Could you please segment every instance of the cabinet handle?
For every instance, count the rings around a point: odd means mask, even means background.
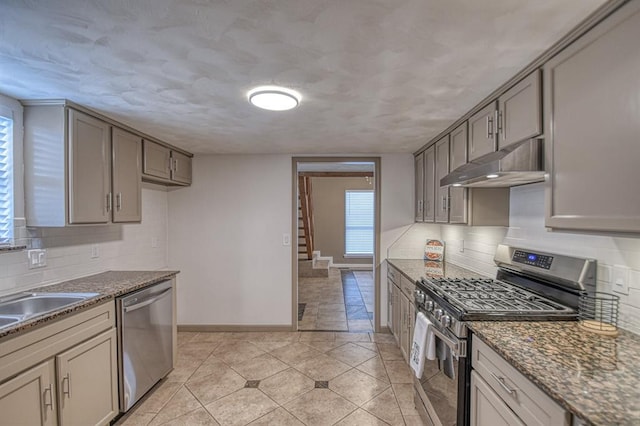
[[[445,195],[442,200],[442,210],[445,211],[447,210],[447,198]]]
[[[495,379],[506,392],[511,395],[514,396],[516,392],[516,389],[512,389],[510,388],[506,385],[504,377],[500,377],[495,374],[496,373],[490,372],[491,376]]]
[[[499,111],[497,111],[497,123],[498,133],[500,133],[504,138],[504,120],[503,111],[501,110]]]
[[[174,164],[174,172],[177,172],[178,170],[178,160],[176,159],[173,160]]]
[[[493,137],[493,117],[490,115],[488,115],[487,118],[487,139],[492,139]]]
[[[53,411],[53,405],[52,388],[50,383],[47,388],[44,390],[43,395],[43,401],[45,410],[48,408]],[[48,399],[47,397],[48,394]]]
[[[110,193],[109,192],[106,196],[106,206],[107,212],[110,212],[112,209],[112,194]]]
[[[63,379],[62,382],[62,391],[63,395],[67,395],[68,398],[71,398],[71,394],[70,377],[70,373],[67,373]],[[66,391],[65,388],[65,382],[66,384]]]
[[[116,207],[117,211],[120,211],[122,206],[122,194],[120,193],[119,192],[116,196]]]

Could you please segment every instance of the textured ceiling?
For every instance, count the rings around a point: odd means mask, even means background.
[[[0,92],[19,99],[67,98],[173,144],[198,153],[362,153],[411,152],[423,145],[537,56],[601,4],[602,0],[299,0],[229,1],[181,0],[60,0],[22,1],[2,0],[0,19]],[[246,102],[246,91],[256,85],[274,84],[288,85],[304,94],[300,107],[292,111],[275,113],[258,110]]]

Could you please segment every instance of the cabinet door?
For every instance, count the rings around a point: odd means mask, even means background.
[[[402,325],[401,306],[400,294],[401,294],[399,287],[394,284],[393,287],[393,295],[394,307],[393,316],[394,314],[393,321],[393,333],[397,343],[400,344],[400,333]]]
[[[638,194],[640,147],[640,104],[637,97],[640,92],[640,50],[637,45],[640,35],[640,2],[628,2],[604,21],[546,63],[544,69],[546,141],[545,152],[549,177],[546,182],[546,226],[554,228],[640,232],[640,198]]]
[[[408,349],[410,344],[409,339],[409,319],[410,315],[409,308],[409,302],[407,297],[402,293],[399,295],[400,299],[400,308],[402,319],[401,318],[400,341],[400,349],[404,358],[408,363],[409,357],[409,353]]]
[[[440,187],[440,180],[449,173],[449,136],[447,135],[435,144],[435,177],[436,184],[435,197],[435,221],[438,222],[445,223],[449,221],[448,209],[449,197],[449,187]]]
[[[111,329],[61,354],[56,356],[60,419],[62,425],[101,425],[106,424],[118,414],[116,336],[116,329]]]
[[[425,222],[435,222],[435,190],[436,186],[435,173],[435,147],[433,146],[424,152],[425,157],[424,160],[424,189],[423,216]]]
[[[467,123],[465,122],[450,133],[450,172],[467,163],[467,144],[468,140]],[[449,223],[467,223],[467,189],[460,187],[449,187],[449,194],[450,199],[449,204]]]
[[[542,116],[541,81],[540,71],[536,70],[498,98],[498,121],[497,126],[499,137],[498,142],[499,150],[515,143],[540,135],[542,131]]]
[[[523,426],[525,425],[509,408],[505,403],[484,381],[474,370],[471,374],[471,394],[470,409],[471,413],[470,426]]]
[[[68,171],[68,211],[70,224],[108,223],[110,218],[111,199],[110,188],[111,181],[110,174],[110,127],[107,123],[69,108],[68,113],[69,166]]]
[[[393,286],[393,282],[389,279],[387,279],[387,299],[388,297],[387,306],[387,326],[392,334],[393,334],[393,292],[392,290]]]
[[[496,151],[496,134],[495,117],[497,109],[495,101],[472,116],[468,121],[469,131],[468,160],[472,161],[482,156],[490,153]]]
[[[41,425],[52,426],[57,424],[55,385],[55,367],[53,358],[31,369],[0,385],[0,424],[11,425]]]
[[[170,165],[171,159],[171,151],[170,149],[156,143],[144,139],[143,144],[143,174],[164,179],[171,180],[171,169]]]
[[[192,159],[188,156],[183,154],[176,151],[171,151],[172,162],[171,179],[174,181],[186,184],[190,184],[192,180]]]
[[[141,167],[142,163],[141,159],[142,153],[141,143],[141,138],[135,135],[118,128],[112,128],[112,135],[113,192],[115,199],[113,214],[113,222],[141,222]]]
[[[422,222],[424,219],[424,194],[425,172],[425,161],[424,163],[425,154],[424,152],[414,157],[414,170],[415,182],[414,186],[415,190],[415,222]]]

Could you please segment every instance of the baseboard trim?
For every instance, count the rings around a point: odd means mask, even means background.
[[[383,333],[391,333],[391,331],[389,327],[385,325],[386,326],[380,326],[380,332]]]
[[[221,325],[199,324],[183,324],[177,326],[178,332],[284,332],[295,331],[291,325]]]
[[[373,264],[337,264],[335,263],[331,265],[331,267],[336,268],[361,269],[364,270],[372,270],[373,268]]]

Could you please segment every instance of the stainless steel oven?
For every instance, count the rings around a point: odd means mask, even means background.
[[[585,259],[513,247],[499,244],[494,260],[498,268],[496,279],[488,279],[458,268],[448,271],[446,267],[434,276],[427,275],[416,284],[415,301],[416,311],[425,315],[432,324],[428,327],[435,334],[436,360],[425,360],[424,370],[420,379],[414,379],[415,395],[415,405],[426,424],[438,426],[465,426],[469,424],[469,408],[471,363],[468,358],[470,337],[465,321],[482,320],[575,320],[577,316],[576,308],[581,294],[595,289],[596,263],[594,259]]]
[[[423,373],[420,379],[414,378],[415,398],[415,405],[422,418],[427,424],[438,426],[463,426],[468,424],[469,409],[468,405],[470,366],[466,356],[467,352],[467,339],[458,337],[453,333],[441,326],[433,313],[425,310],[422,305],[418,305],[418,311],[423,313],[432,322],[431,329],[435,336],[436,356],[435,360],[426,359]],[[466,336],[466,326],[463,331]]]

